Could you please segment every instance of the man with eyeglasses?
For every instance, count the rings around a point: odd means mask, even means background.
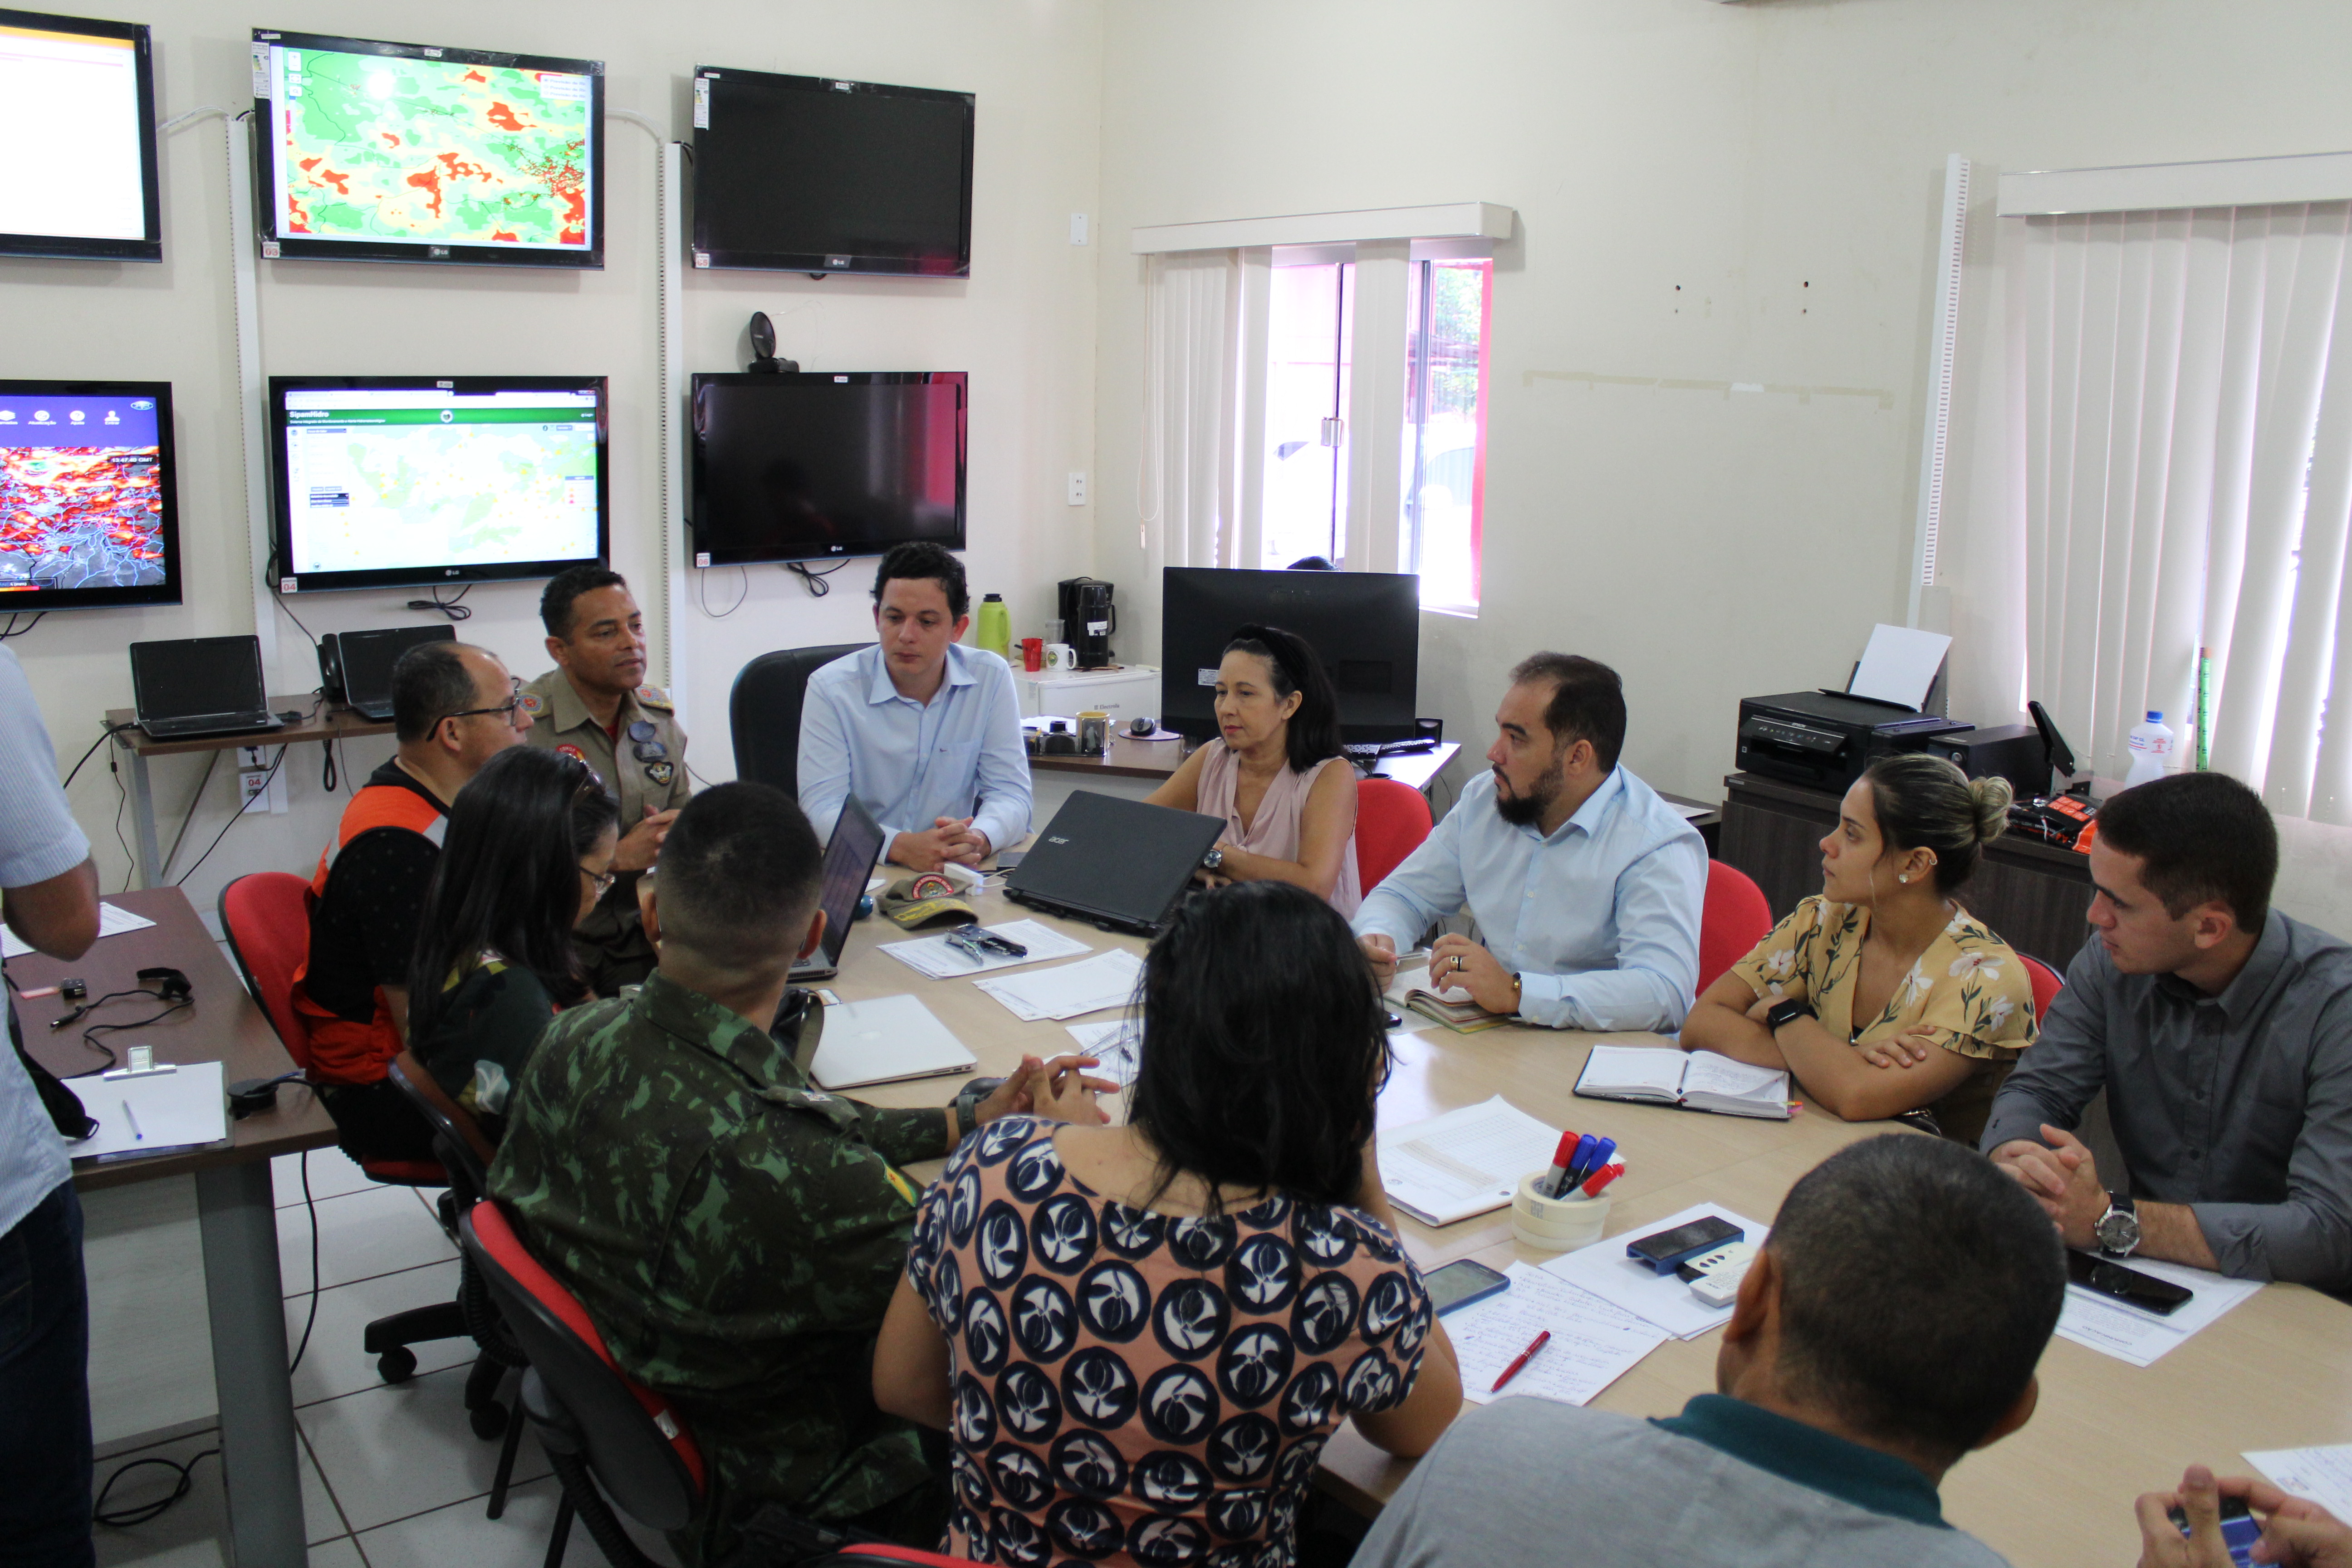
[[[595,770],[619,802],[622,832],[614,860],[615,882],[573,935],[589,984],[601,996],[615,995],[622,985],[641,983],[655,966],[656,954],[643,930],[636,890],[638,877],[653,866],[670,825],[692,794],[685,756],[687,739],[664,689],[646,683],[646,650],[642,615],[623,576],[593,563],[571,568],[550,580],[540,602],[546,649],[558,667],[521,687],[524,708],[538,723],[527,742],[569,754]]]
[[[296,979],[293,1001],[309,1031],[311,1080],[338,1128],[341,1144],[356,1159],[429,1159],[431,1140],[424,1123],[386,1076],[406,1037],[408,971],[450,804],[491,756],[523,741],[532,723],[515,680],[497,656],[471,645],[439,641],[410,648],[392,673],[396,753],[354,795],[314,872],[309,954]]]

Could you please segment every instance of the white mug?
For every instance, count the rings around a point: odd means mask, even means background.
[[[1045,668],[1048,671],[1067,673],[1076,668],[1076,652],[1070,644],[1049,641],[1045,647]]]

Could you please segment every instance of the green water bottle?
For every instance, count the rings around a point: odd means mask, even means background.
[[[1009,660],[1011,642],[1008,612],[998,593],[985,594],[978,613],[977,647]]]

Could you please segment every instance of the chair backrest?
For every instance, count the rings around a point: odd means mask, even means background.
[[[530,1252],[499,1204],[484,1200],[465,1212],[459,1225],[461,1245],[488,1287],[508,1327],[548,1392],[577,1426],[584,1462],[613,1503],[651,1530],[678,1531],[688,1525],[708,1485],[705,1463],[691,1436],[667,1400],[621,1373],[585,1309]]]
[[[856,643],[779,650],[761,655],[743,667],[734,681],[730,699],[730,733],[737,777],[768,784],[797,797],[797,757],[805,688],[814,671],[869,645]]]
[[[2032,993],[2038,1024],[2045,1020],[2050,1007],[2063,985],[2063,979],[2053,967],[2038,959],[2021,953],[2020,957],[2027,971],[2032,985]],[[2103,1164],[2101,1168],[2103,1174],[2106,1167]]]
[[[1360,889],[1368,894],[1427,837],[1433,825],[1429,802],[1419,791],[1397,780],[1373,777],[1358,780],[1358,814],[1355,842]]]
[[[1699,976],[1696,992],[1701,994],[1774,928],[1769,904],[1758,884],[1745,873],[1721,861],[1709,858],[1703,907],[1699,950]]]
[[[433,1130],[435,1149],[455,1186],[469,1198],[479,1198],[488,1193],[488,1170],[497,1152],[472,1114],[447,1094],[411,1049],[404,1048],[389,1066],[389,1075],[402,1093]]]
[[[283,872],[256,872],[235,879],[221,889],[217,907],[221,929],[246,985],[263,1009],[294,1063],[307,1071],[311,1064],[308,1033],[293,1003],[293,982],[307,955],[310,929],[310,885],[304,878]]]

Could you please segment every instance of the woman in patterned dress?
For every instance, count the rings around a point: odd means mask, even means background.
[[[984,1563],[1286,1568],[1295,1561],[1296,1519],[1324,1443],[1344,1419],[1387,1452],[1417,1456],[1434,1442],[1462,1404],[1458,1367],[1420,1276],[1402,1249],[1373,1158],[1374,1100],[1389,1065],[1383,1015],[1367,963],[1331,906],[1294,885],[1264,880],[1222,888],[1184,904],[1150,952],[1141,988],[1143,1037],[1128,1123],[1091,1128],[1011,1115],[963,1143],[923,1203],[908,1262],[876,1349],[875,1394],[881,1407],[950,1433],[955,1501],[947,1550]]]
[[[2036,1032],[2031,982],[2019,957],[1962,907],[1953,895],[1977,866],[1980,846],[2003,831],[2011,791],[2000,778],[1969,780],[1948,761],[1908,753],[1875,763],[1844,795],[1839,826],[1822,839],[1823,892],[1807,900],[1697,999],[1681,1034],[1684,1049],[1709,1049],[1748,1063],[1790,1069],[1811,1102],[1850,1121],[1906,1116],[1973,1147],[2000,1084]]]

